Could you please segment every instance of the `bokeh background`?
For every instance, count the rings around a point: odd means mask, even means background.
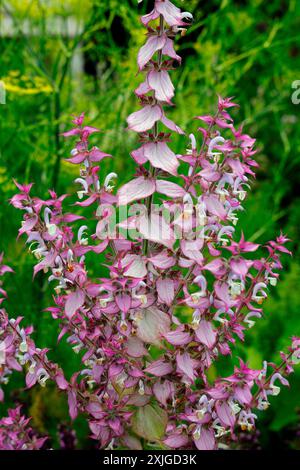
[[[23,315],[27,324],[34,324],[37,344],[51,348],[49,356],[63,366],[68,376],[79,366],[80,360],[64,340],[57,346],[57,325],[43,309],[51,303],[51,292],[42,274],[32,281],[33,259],[24,247],[24,240],[16,241],[21,215],[7,203],[14,192],[13,177],[22,182],[35,181],[34,194],[45,196],[49,187],[63,193],[74,191],[73,181],[78,171],[63,161],[70,151],[70,141],[65,142],[59,134],[70,124],[70,116],[85,111],[90,124],[101,128],[103,132],[93,138],[96,145],[114,155],[114,160],[104,163],[102,172],[117,171],[120,183],[128,180],[135,169],[128,153],[136,146],[136,135],[126,131],[126,116],[138,107],[133,91],[142,78],[137,75],[136,53],[144,41],[144,30],[139,21],[139,14],[149,11],[152,2],[144,0],[138,8],[136,0],[2,0],[0,10],[0,31],[1,49],[0,78],[5,84],[6,104],[0,105],[1,125],[0,186],[0,251],[5,251],[7,261],[17,273],[6,280],[9,294],[8,310],[12,316]],[[292,104],[293,82],[300,79],[300,2],[296,0],[209,0],[176,1],[178,5],[194,14],[195,21],[185,37],[178,41],[177,47],[184,66],[173,72],[172,79],[176,87],[176,107],[168,113],[187,133],[196,132],[197,124],[193,116],[214,112],[218,95],[235,97],[240,106],[234,113],[235,122],[244,123],[245,131],[257,139],[260,168],[240,220],[240,225],[248,239],[260,243],[273,238],[282,229],[290,238],[293,257],[284,259],[285,269],[280,281],[265,304],[265,315],[247,335],[245,346],[238,346],[233,353],[234,363],[239,356],[248,361],[252,367],[261,367],[263,359],[278,360],[278,351],[285,347],[293,334],[300,336],[299,236],[300,216],[300,105]],[[300,370],[290,379],[291,387],[272,400],[272,407],[261,415],[257,434],[249,440],[244,439],[246,447],[270,448],[275,445],[282,448],[300,448]],[[24,378],[16,373],[7,388],[7,402],[0,406],[1,414],[16,401],[22,402],[27,413],[33,416],[33,424],[41,433],[50,431],[53,448],[58,446],[57,428],[59,423],[70,424],[65,399],[50,386],[24,391]],[[84,419],[78,418],[75,423],[79,447],[86,447],[88,431]],[[179,153],[184,151],[188,140],[180,135],[173,140],[173,149]],[[232,360],[219,361],[217,368],[224,373],[231,372]],[[89,268],[99,274],[103,268],[95,259]]]

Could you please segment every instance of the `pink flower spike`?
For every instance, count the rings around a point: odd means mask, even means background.
[[[270,290],[278,282],[288,239],[282,234],[262,246],[260,256],[254,256],[259,244],[245,241],[243,232],[239,241],[235,241],[236,225],[257,166],[253,139],[234,123],[229,110],[236,105],[231,98],[218,98],[217,110],[197,117],[204,122],[197,137],[188,131],[188,139],[178,136],[172,143],[172,133],[184,134],[183,130],[168,118],[167,107],[173,106],[174,88],[171,80],[175,61],[182,61],[174,48],[176,35],[184,36],[192,15],[177,8],[171,0],[153,0],[153,11],[141,19],[147,30],[146,38],[138,56],[139,71],[144,73],[144,81],[134,90],[141,107],[127,118],[128,128],[138,133],[139,148],[131,153],[136,171],[127,177],[127,183],[115,189],[116,174],[101,162],[112,155],[92,145],[90,136],[99,129],[85,124],[84,113],[72,118],[73,128],[63,134],[74,139],[68,162],[78,166],[74,181],[77,212],[70,211],[66,194],[60,195],[53,189],[42,199],[30,193],[31,185],[17,185],[17,193],[11,199],[11,205],[23,211],[23,221],[19,233],[27,236],[26,245],[35,258],[33,274],[44,273],[53,292],[51,306],[45,309],[58,324],[58,342],[64,338],[81,362],[68,381],[65,372],[47,357],[49,350],[37,347],[32,337],[33,327],[22,324],[22,317],[12,318],[2,306],[7,296],[3,282],[9,270],[0,252],[0,402],[5,400],[3,386],[15,371],[24,372],[26,388],[44,386],[50,382],[68,398],[69,413],[73,421],[79,413],[86,420],[97,449],[112,451],[122,448],[137,450],[148,449],[151,445],[180,450],[210,450],[241,447],[239,428],[250,431],[256,426],[256,409],[262,411],[269,406],[269,396],[277,396],[300,360],[300,338],[293,337],[291,346],[280,352],[281,363],[266,362],[256,371],[242,361],[236,367],[237,342],[249,340],[246,333],[264,313],[262,305]],[[28,425],[29,421],[17,407],[0,420],[0,450],[40,449],[46,443]],[[75,447],[73,430],[60,430],[61,447],[65,449],[62,436]],[[222,355],[234,370],[228,375],[220,365]],[[174,152],[176,148],[186,149],[182,156]],[[188,110],[186,122],[192,116]]]

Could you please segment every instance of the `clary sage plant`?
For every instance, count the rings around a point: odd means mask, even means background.
[[[73,128],[63,134],[74,143],[68,162],[79,167],[79,175],[75,181],[78,198],[76,204],[94,213],[88,226],[82,216],[65,211],[66,195],[59,196],[51,190],[47,201],[32,195],[32,185],[17,184],[18,192],[10,202],[25,213],[19,235],[26,235],[29,249],[36,259],[34,275],[43,270],[53,290],[54,304],[47,309],[60,327],[59,341],[65,336],[76,354],[81,353],[83,366],[68,379],[60,366],[48,359],[48,349],[39,349],[31,337],[32,328],[24,326],[22,318],[11,318],[1,304],[0,317],[1,360],[0,383],[5,386],[12,371],[25,371],[27,388],[53,381],[61,392],[67,394],[71,420],[81,413],[87,418],[92,437],[100,449],[141,449],[146,448],[211,450],[230,447],[237,439],[239,429],[250,431],[256,426],[257,410],[268,409],[270,396],[279,394],[280,385],[288,385],[287,377],[300,360],[300,338],[293,338],[279,365],[264,362],[260,370],[254,370],[242,361],[234,367],[230,376],[211,378],[210,370],[220,356],[231,356],[237,341],[244,341],[244,332],[263,316],[262,305],[271,287],[276,285],[281,267],[281,254],[289,254],[283,234],[261,246],[234,235],[239,212],[255,174],[255,141],[234,123],[229,111],[237,105],[229,98],[219,98],[215,115],[195,116],[201,122],[198,136],[191,134],[187,141],[183,130],[167,117],[167,107],[173,105],[174,89],[170,76],[175,64],[182,62],[174,47],[176,35],[184,35],[193,18],[190,13],[181,11],[168,0],[156,0],[152,11],[140,19],[146,29],[146,41],[138,53],[138,68],[144,79],[135,91],[140,107],[128,117],[128,129],[138,134],[138,147],[130,153],[136,164],[136,170],[127,183],[115,190],[116,173],[102,175],[101,161],[112,156],[89,143],[90,135],[99,130],[84,123],[84,114],[73,119]],[[32,431],[20,408],[16,408],[0,421],[0,447],[4,449],[39,449],[47,443]],[[93,279],[89,276],[88,259],[92,256],[106,265],[107,277]],[[182,134],[182,143],[188,142],[188,150],[180,156],[171,150],[171,132]],[[1,259],[0,276],[10,271]],[[1,303],[6,294],[1,287]]]

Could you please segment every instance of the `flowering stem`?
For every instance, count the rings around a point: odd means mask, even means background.
[[[152,194],[147,198],[146,199],[146,205],[148,218],[149,218],[151,214],[151,210],[153,199],[153,194]],[[149,243],[148,239],[144,238],[143,240],[142,249],[142,253],[146,256],[148,256],[149,247]],[[164,32],[164,19],[162,15],[160,15],[159,20],[159,37],[160,35],[161,37]],[[162,62],[162,49],[160,49],[157,54],[158,56],[157,65],[158,63],[158,70],[162,69],[161,68]],[[155,168],[150,164],[150,177],[154,179],[156,178],[157,173],[157,169]],[[155,122],[153,129],[154,140],[157,141],[156,140],[158,136],[158,122]]]

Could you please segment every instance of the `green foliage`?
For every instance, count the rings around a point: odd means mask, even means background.
[[[166,411],[156,404],[150,404],[138,407],[136,412],[133,418],[133,430],[138,436],[142,437],[148,441],[157,441],[163,438],[166,429],[168,418]]]
[[[0,250],[6,251],[6,261],[14,267],[17,274],[10,278],[8,307],[12,315],[22,315],[35,326],[38,345],[51,347],[50,356],[65,368],[69,377],[81,361],[64,340],[56,346],[56,323],[42,310],[52,302],[48,287],[41,274],[32,282],[32,260],[22,241],[15,241],[21,216],[7,204],[14,191],[12,177],[21,182],[35,181],[35,193],[45,196],[48,187],[54,187],[60,194],[74,189],[75,170],[62,160],[69,152],[69,142],[64,142],[59,133],[69,125],[70,115],[86,111],[90,124],[101,128],[103,133],[93,138],[103,150],[113,153],[114,159],[103,164],[103,178],[108,171],[117,171],[120,183],[128,180],[135,168],[128,154],[136,145],[135,136],[126,130],[126,116],[138,107],[133,88],[142,80],[137,74],[136,54],[144,39],[144,31],[138,19],[136,0],[74,0],[62,1],[22,0],[3,0],[0,15],[2,24],[0,79],[4,81],[6,89],[6,105],[0,105],[1,132],[0,165]],[[172,78],[177,89],[176,106],[168,115],[189,132],[196,132],[197,126],[194,116],[213,111],[218,94],[235,97],[241,108],[235,112],[235,119],[243,122],[247,133],[256,137],[258,142],[260,169],[240,221],[247,238],[261,243],[272,238],[282,229],[292,240],[293,259],[285,259],[286,271],[277,288],[271,290],[272,298],[265,303],[265,315],[247,335],[247,346],[237,346],[234,356],[249,360],[251,366],[259,367],[263,359],[274,360],[276,351],[283,349],[292,334],[300,335],[299,308],[299,229],[300,225],[299,190],[300,145],[299,107],[291,103],[292,82],[300,78],[300,3],[296,0],[275,0],[271,2],[260,0],[214,0],[210,2],[192,0],[184,3],[184,9],[193,11],[195,22],[184,38],[179,40],[178,49],[183,58],[183,67],[173,73]],[[294,379],[295,387],[273,400],[272,409],[265,416],[262,426],[265,447],[270,445],[269,430],[278,431],[295,421],[300,379],[299,373]],[[58,398],[52,393],[22,394],[22,399],[34,412],[36,422],[45,423],[55,441],[57,421],[68,418],[60,414],[60,404],[53,414]],[[178,135],[172,143],[174,151],[183,152],[187,143],[187,138]],[[90,272],[100,277],[105,271],[99,261],[91,260]],[[222,359],[217,366],[230,373],[229,361]],[[88,431],[79,424],[81,446]],[[146,11],[146,1],[138,11]],[[215,368],[211,373],[211,379],[218,373]]]

